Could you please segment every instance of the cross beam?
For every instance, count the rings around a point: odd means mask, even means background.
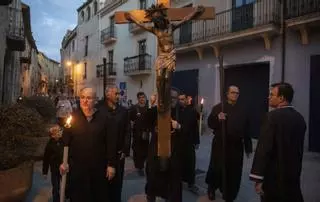
[[[186,7],[182,8],[168,8],[167,12],[168,18],[168,20],[173,21],[180,21],[184,19],[187,15],[194,11],[195,8],[191,7]],[[146,23],[150,22],[150,19],[146,18],[145,17],[145,11],[143,10],[130,10],[132,11],[128,11],[128,12],[142,23]],[[214,19],[215,14],[215,10],[214,7],[206,7],[204,13],[197,18],[199,20],[205,20]],[[131,23],[126,19],[125,15],[125,11],[118,11],[116,12],[115,13],[115,20],[116,24],[124,24]]]
[[[127,20],[126,13],[133,19],[133,22],[144,28],[146,30],[156,35],[158,39],[161,37],[165,35],[166,39],[162,38],[160,42],[158,41],[158,56],[157,59],[168,62],[169,59],[163,58],[163,53],[164,54],[171,58],[169,63],[172,65],[167,66],[159,66],[155,68],[157,72],[157,79],[158,96],[162,95],[165,102],[166,108],[164,109],[158,106],[158,120],[157,124],[158,132],[158,155],[160,159],[164,160],[171,156],[171,108],[166,105],[171,102],[170,92],[168,95],[168,87],[170,90],[171,84],[172,70],[173,72],[175,68],[175,54],[170,56],[170,54],[173,50],[174,53],[174,47],[171,52],[167,52],[163,47],[165,45],[173,46],[173,37],[172,32],[164,33],[164,35],[158,33],[165,31],[164,30],[152,31],[153,30],[141,24],[151,22],[150,19],[145,17],[146,11],[144,10],[132,10],[127,12],[123,11],[115,12],[115,24],[124,24],[132,22]],[[197,20],[202,19],[202,20],[215,18],[215,10],[213,7],[209,7],[205,8],[200,12],[194,8],[190,7],[182,8],[170,8],[170,0],[158,0],[157,3],[158,5],[163,4],[166,8],[166,17],[169,22],[176,21],[181,21],[174,25],[178,27],[187,21],[197,19]],[[163,68],[168,74],[167,79],[162,76],[158,74]],[[159,53],[162,53],[162,59],[159,55]],[[164,88],[163,83],[165,83],[165,87]],[[163,63],[160,61],[160,65]],[[162,91],[165,91],[164,95]],[[166,160],[161,162],[167,162]]]

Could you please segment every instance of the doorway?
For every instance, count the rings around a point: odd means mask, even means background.
[[[237,85],[240,89],[240,94],[238,102],[241,105],[245,106],[249,115],[250,119],[250,133],[251,137],[256,138],[259,136],[261,124],[268,110],[269,81],[269,63],[254,63],[250,64],[231,66],[225,69],[225,84],[226,88],[231,85]]]
[[[320,93],[319,89],[320,83],[320,55],[312,55],[310,59],[310,94],[309,115],[309,151],[314,152],[320,152],[320,133],[317,127],[320,122],[320,109],[319,105],[320,99]]]

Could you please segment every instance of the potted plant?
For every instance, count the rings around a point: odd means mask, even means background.
[[[34,146],[17,138],[22,135],[31,137],[40,133],[44,130],[43,122],[40,115],[34,110],[21,105],[17,104],[12,106],[0,108],[0,121],[1,125],[0,134],[0,184],[5,185],[0,188],[0,201],[23,201],[32,184],[33,165],[32,154]]]

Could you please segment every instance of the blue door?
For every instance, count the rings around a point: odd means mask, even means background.
[[[188,95],[192,96],[195,101],[197,100],[195,99],[198,94],[198,77],[199,73],[198,69],[192,69],[194,70],[190,70],[178,71],[173,73],[172,83],[172,87],[178,88],[178,89],[183,91],[184,92]]]

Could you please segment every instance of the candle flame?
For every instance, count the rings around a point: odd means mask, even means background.
[[[201,102],[202,105],[204,103],[204,99],[202,97]]]
[[[67,125],[71,125],[70,124],[72,120],[72,116],[71,115],[67,118],[66,123]]]

